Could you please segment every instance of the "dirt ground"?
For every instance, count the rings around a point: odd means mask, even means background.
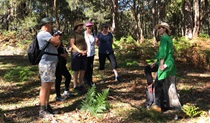
[[[207,113],[204,117],[189,118],[182,112],[178,112],[171,110],[169,110],[160,114],[151,111],[147,111],[144,107],[146,82],[143,71],[145,64],[140,58],[138,62],[138,67],[129,69],[125,68],[119,68],[119,72],[122,82],[115,82],[113,73],[108,64],[106,67],[106,81],[102,82],[97,69],[97,62],[95,63],[93,80],[98,90],[110,88],[110,92],[108,100],[111,106],[110,110],[104,113],[99,117],[92,116],[90,113],[80,111],[79,107],[84,96],[76,96],[69,98],[62,102],[55,102],[55,90],[51,90],[51,104],[53,108],[57,113],[53,118],[47,119],[41,119],[38,117],[39,103],[39,91],[40,83],[38,75],[31,76],[29,80],[22,82],[18,82],[14,81],[10,82],[4,80],[3,75],[9,70],[17,66],[29,66],[26,56],[22,55],[25,51],[17,51],[17,47],[12,50],[4,48],[0,53],[0,92],[1,104],[0,109],[1,113],[0,122],[5,123],[41,122],[46,123],[50,122],[53,123],[134,123],[141,122],[150,123],[157,122],[161,123],[164,122],[168,123],[181,122],[179,123],[187,122],[191,123],[202,122],[210,122],[210,106],[209,102],[210,96],[210,72],[207,70],[197,69],[189,65],[177,62],[177,67],[178,71],[177,76],[177,88],[180,95],[180,98],[183,105],[188,103],[196,105],[201,110]],[[178,119],[174,119],[176,115],[178,115]],[[64,88],[64,83],[62,86],[62,91]],[[204,44],[205,46],[209,46],[209,44]]]

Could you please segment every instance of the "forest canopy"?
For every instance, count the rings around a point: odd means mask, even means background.
[[[85,22],[92,21],[95,25],[95,33],[97,33],[100,28],[100,24],[105,22],[109,24],[111,30],[117,39],[119,39],[124,36],[132,36],[136,41],[140,42],[144,41],[144,38],[152,38],[154,26],[161,21],[167,22],[171,27],[172,31],[172,35],[177,36],[185,36],[190,39],[200,36],[209,37],[210,33],[210,21],[209,19],[210,15],[209,4],[210,0],[142,0],[54,0],[50,1],[46,0],[0,0],[0,4],[2,8],[0,11],[0,27],[2,31],[15,31],[20,34],[27,33],[31,33],[36,32],[39,28],[38,24],[40,19],[47,16],[54,17],[56,21],[55,28],[59,29],[68,34],[72,29],[73,23],[77,20],[81,20]]]

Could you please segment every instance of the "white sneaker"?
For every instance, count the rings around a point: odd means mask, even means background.
[[[71,97],[73,95],[68,91],[64,91],[63,95],[67,97]]]

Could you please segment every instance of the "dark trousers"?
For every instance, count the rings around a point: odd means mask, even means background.
[[[117,68],[117,64],[116,59],[114,53],[115,52],[112,52],[108,54],[103,54],[99,53],[99,61],[100,67],[99,65],[99,70],[104,70],[105,69],[105,65],[106,59],[107,57],[110,62],[111,62],[112,68],[112,69],[116,69]]]
[[[65,78],[65,90],[68,91],[69,91],[69,87],[71,79],[71,76],[66,66],[66,64],[62,64],[58,63],[57,65],[56,72],[56,79],[55,86],[56,94],[57,96],[61,96],[60,91],[60,87],[62,79],[62,76],[66,77]]]
[[[154,100],[154,104],[162,108],[164,108],[164,99],[165,101],[164,95],[163,84],[165,80],[166,79],[161,80],[157,80],[156,78],[154,85],[155,96],[153,97],[155,97]]]
[[[92,80],[93,70],[93,66],[94,56],[90,56],[92,57],[87,57],[87,68],[85,72],[84,80],[86,84],[90,85],[94,82]]]
[[[154,104],[160,107],[163,107],[164,93],[163,89],[163,85],[164,79],[159,81],[157,76],[154,83],[153,82],[153,78],[151,73],[153,72],[157,72],[158,70],[158,66],[156,63],[154,67],[152,67],[149,65],[145,67],[144,72],[146,76],[148,86],[146,90],[146,105],[148,105],[149,106]]]
[[[146,76],[147,84],[149,85],[153,83],[153,78],[151,73],[153,72],[157,72],[158,70],[158,66],[156,63],[154,67],[152,67],[149,65],[144,68],[144,72]]]

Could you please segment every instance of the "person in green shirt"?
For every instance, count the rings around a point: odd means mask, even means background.
[[[160,22],[162,23],[156,25],[155,28],[160,36],[160,43],[158,51],[156,55],[156,58],[158,62],[158,67],[159,65],[157,72],[157,78],[154,84],[155,92],[154,105],[153,103],[152,109],[157,110],[155,111],[161,112],[164,105],[165,97],[163,89],[163,84],[166,78],[170,76],[174,76],[176,73],[176,69],[173,54],[173,43],[171,37],[169,36],[171,32],[171,31],[168,24],[164,22]]]

